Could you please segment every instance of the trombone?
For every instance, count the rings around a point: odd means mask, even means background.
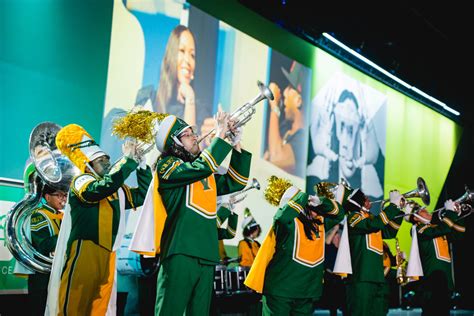
[[[406,199],[409,198],[421,198],[424,204],[428,206],[430,203],[430,196],[428,188],[423,178],[422,177],[418,177],[417,182],[417,188],[407,192],[401,195]],[[378,200],[371,202],[373,203],[377,203],[381,202],[380,210],[381,209],[382,210],[384,205],[390,200],[388,199],[381,199],[383,200]],[[406,201],[403,206],[403,208],[406,203]]]
[[[470,191],[466,184],[465,186],[465,190],[466,192],[460,197],[454,201],[454,202],[459,204],[461,209],[461,213],[465,213],[456,220],[459,220],[468,216],[473,212],[473,207],[468,203],[471,203],[474,199],[474,192]],[[444,206],[432,212],[433,216],[436,212],[438,217],[441,221],[443,219],[447,211],[445,207]]]

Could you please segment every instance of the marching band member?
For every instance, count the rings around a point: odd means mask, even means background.
[[[325,229],[329,229],[341,221],[344,214],[339,205],[334,200],[320,196],[311,196],[292,185],[289,181],[272,176],[269,180],[269,184],[265,192],[265,197],[271,204],[279,206],[273,225],[263,243],[246,280],[245,284],[256,291],[263,294],[263,315],[287,315],[294,314],[313,315],[313,302],[321,296],[322,288],[325,239]]]
[[[217,195],[222,195],[241,190],[246,186],[250,169],[251,154],[240,148],[240,137],[241,129],[234,127],[234,121],[229,119],[229,115],[219,111],[215,116],[216,135],[209,146],[201,152],[199,148],[196,135],[187,123],[173,115],[167,116],[161,120],[155,138],[156,145],[161,154],[158,160],[153,184],[150,188],[152,210],[148,216],[155,216],[154,226],[150,228],[154,233],[154,245],[150,250],[160,253],[161,263],[158,277],[157,294],[155,311],[156,315],[195,315],[208,315],[213,291],[214,267],[219,263],[218,244],[218,233],[216,221]],[[132,249],[138,250],[139,243],[145,243],[149,234],[141,230],[142,225],[146,226],[148,222],[139,220],[132,242]],[[227,174],[222,175],[216,174],[217,169],[231,151],[232,155]],[[225,139],[228,130],[235,134],[232,146]],[[149,210],[147,201],[142,210]],[[143,217],[148,213],[142,212]]]
[[[351,254],[352,274],[348,276],[347,285],[347,309],[350,315],[370,315],[374,316],[385,315],[384,310],[384,301],[383,292],[385,280],[384,276],[383,253],[383,242],[382,238],[390,239],[395,237],[402,221],[402,217],[394,219],[397,215],[402,214],[400,208],[402,201],[405,198],[396,190],[390,192],[390,204],[387,206],[377,215],[370,213],[371,203],[364,193],[359,189],[353,189],[345,200],[342,205],[348,214],[348,227],[350,251]]]
[[[247,207],[244,212],[244,219],[242,224],[243,234],[244,239],[239,241],[238,248],[239,265],[246,267],[251,267],[257,254],[260,247],[260,243],[255,239],[260,236],[261,232],[261,227],[257,223],[250,212],[250,211]]]
[[[421,262],[423,279],[421,279],[422,305],[423,315],[449,315],[450,307],[449,300],[450,292],[454,290],[454,284],[451,269],[452,261],[448,242],[462,236],[465,231],[464,220],[460,218],[460,209],[459,204],[447,199],[444,205],[446,210],[443,217],[439,223],[435,224],[431,223],[432,215],[424,208],[420,208],[416,213],[409,217],[409,221],[414,224],[413,232],[417,235],[411,237],[417,241],[416,249],[418,249]],[[411,270],[409,261],[408,271]],[[410,255],[410,262],[414,256]]]
[[[146,191],[151,179],[151,172],[149,167],[139,163],[142,159],[136,143],[127,141],[123,147],[124,156],[111,167],[108,155],[99,147],[88,133],[81,126],[70,124],[61,129],[56,136],[56,143],[59,150],[65,155],[81,170],[82,174],[73,179],[70,187],[69,198],[53,264],[52,282],[48,294],[48,315],[104,315],[115,310],[115,255],[125,231],[125,209],[135,208],[143,203]],[[135,169],[137,173],[138,188],[131,189],[123,183]],[[63,241],[67,241],[67,247],[64,251],[66,258],[64,264],[62,261],[64,257],[59,250]],[[58,270],[60,278],[59,290],[56,283]]]
[[[56,244],[63,215],[61,211],[64,207],[67,200],[67,193],[63,191],[51,187],[45,184],[42,193],[45,202],[32,213],[30,221],[31,239],[33,247],[43,255],[48,256],[54,255]],[[28,276],[28,294],[30,298],[31,310],[34,315],[44,315],[47,297],[47,291],[50,274],[35,273]]]

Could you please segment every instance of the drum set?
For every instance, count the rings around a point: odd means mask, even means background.
[[[241,266],[228,267],[222,264],[220,264],[215,267],[214,282],[214,291],[216,296],[228,296],[251,293],[253,292],[251,289],[244,285],[244,282],[249,272],[250,268]]]

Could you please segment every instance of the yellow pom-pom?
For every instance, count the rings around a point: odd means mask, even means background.
[[[153,128],[154,124],[154,120],[162,121],[169,114],[158,113],[145,110],[140,110],[138,111],[132,111],[128,112],[125,116],[115,119],[113,123],[112,131],[112,135],[115,135],[122,139],[129,137],[134,138],[143,142],[147,143],[151,143],[154,141]]]
[[[286,190],[292,186],[292,184],[289,180],[281,178],[279,178],[275,176],[271,176],[268,180],[268,185],[264,192],[264,196],[267,201],[271,204],[275,206],[279,206],[280,201],[282,197]]]
[[[82,141],[83,135],[91,139],[92,138],[89,133],[82,127],[76,124],[69,124],[61,129],[56,136],[56,144],[58,149],[66,156],[83,172],[85,171],[86,163],[90,161],[85,154],[81,150],[77,150],[75,147],[71,147],[71,144],[76,144]]]

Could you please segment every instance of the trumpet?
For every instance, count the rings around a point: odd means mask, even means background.
[[[401,195],[406,199],[409,198],[421,198],[424,204],[428,206],[430,203],[430,196],[428,188],[425,182],[422,177],[418,177],[417,182],[417,188],[407,192]],[[371,202],[373,203],[377,203],[381,202],[380,210],[381,209],[382,210],[384,205],[390,200],[388,199],[381,199],[383,200],[378,200]],[[406,201],[403,206],[404,207],[406,203]]]
[[[231,205],[239,203],[245,199],[247,195],[244,193],[252,189],[255,189],[260,190],[260,185],[257,179],[253,177],[251,185],[247,187],[240,191],[233,193],[229,195],[229,201]]]
[[[472,213],[473,209],[473,208],[470,204],[474,199],[474,192],[470,191],[466,184],[465,186],[465,190],[466,192],[459,198],[454,201],[454,202],[459,204],[460,206],[460,212],[464,214],[459,217],[458,220],[464,218],[468,216]],[[446,210],[445,206],[433,211],[433,216],[436,212],[439,219],[442,220],[446,214]]]
[[[230,114],[230,119],[235,121],[234,127],[237,128],[242,126],[246,124],[256,112],[255,105],[261,101],[265,99],[269,100],[273,100],[274,98],[273,94],[270,89],[261,82],[257,80],[257,84],[260,91],[258,95],[251,100],[240,107]],[[213,133],[215,133],[215,129],[213,129],[201,137],[196,143],[199,143]],[[233,132],[229,131],[226,133],[226,137],[233,136]]]

